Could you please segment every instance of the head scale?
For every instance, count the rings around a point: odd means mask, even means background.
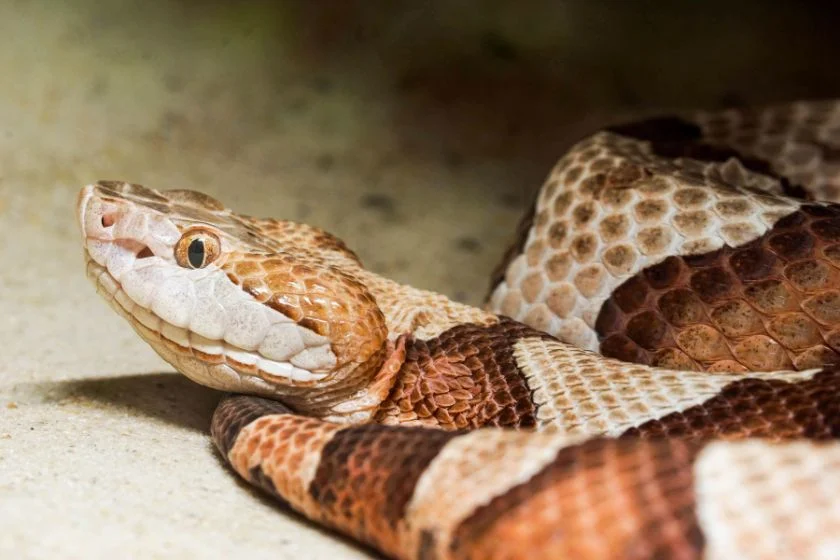
[[[276,397],[292,406],[319,415],[333,404],[363,389],[379,371],[387,351],[387,331],[384,318],[373,297],[351,272],[360,267],[356,256],[337,239],[317,228],[291,222],[257,219],[233,213],[216,200],[198,192],[180,190],[160,192],[137,185],[104,181],[83,188],[78,198],[78,215],[83,237],[88,275],[105,298],[166,361],[195,381],[217,389]]]

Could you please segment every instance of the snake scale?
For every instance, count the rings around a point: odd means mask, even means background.
[[[716,558],[840,558],[840,410],[840,274],[840,186],[840,102],[825,101],[680,115],[619,125],[593,134],[571,147],[549,175],[493,278],[486,310],[463,305],[440,295],[393,282],[365,269],[344,242],[321,229],[298,223],[239,215],[208,195],[186,190],[159,191],[120,181],[102,181],[83,188],[77,201],[88,275],[111,306],[173,367],[200,384],[228,392],[214,413],[211,430],[216,446],[239,475],[306,517],[397,559],[565,558]]]

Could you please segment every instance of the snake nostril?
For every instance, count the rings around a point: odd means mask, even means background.
[[[103,214],[101,218],[101,224],[103,228],[109,228],[113,226],[116,220],[113,214]]]
[[[149,247],[145,247],[137,254],[136,258],[139,259],[149,258],[154,256],[154,254],[150,249]]]

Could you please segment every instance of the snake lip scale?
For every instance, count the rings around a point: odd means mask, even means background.
[[[486,308],[474,308],[369,272],[341,239],[307,224],[241,215],[203,192],[156,189],[121,181],[102,181],[83,187],[76,202],[87,274],[105,300],[167,363],[196,382],[225,392],[209,427],[215,445],[235,472],[302,515],[397,559],[523,558],[835,558],[840,556],[840,444],[840,233],[840,102],[821,101],[678,115],[599,130],[572,146],[551,171],[491,281]]]

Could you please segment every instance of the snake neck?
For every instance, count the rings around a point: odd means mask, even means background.
[[[553,339],[549,336],[508,318],[499,318],[492,324],[465,323],[457,325],[430,339],[406,337],[404,359],[385,398],[381,400],[372,418],[376,423],[389,424],[418,425],[453,430],[492,426],[512,428],[533,428],[537,425],[536,406],[527,383],[526,374],[518,364],[516,354],[519,342],[528,339]]]
[[[506,318],[499,318],[496,323],[488,325],[472,323],[459,324],[430,339],[424,339],[407,333],[387,343],[379,357],[380,361],[369,375],[352,375],[356,379],[366,378],[370,380],[350,392],[344,387],[334,392],[284,397],[284,402],[299,412],[341,424],[367,423],[417,425],[452,430],[494,426],[512,428],[532,428],[536,426],[536,408],[524,373],[516,362],[517,342],[529,338],[552,338],[522,324]]]
[[[369,423],[421,425],[446,429],[455,429],[493,425],[509,427],[530,427],[535,425],[535,409],[526,383],[514,357],[517,341],[527,337],[551,337],[515,321],[497,316],[477,308],[454,302],[442,295],[400,284],[359,267],[352,273],[367,289],[381,311],[389,334],[380,351],[343,378],[340,386],[284,395],[282,400],[298,412],[342,424]]]

